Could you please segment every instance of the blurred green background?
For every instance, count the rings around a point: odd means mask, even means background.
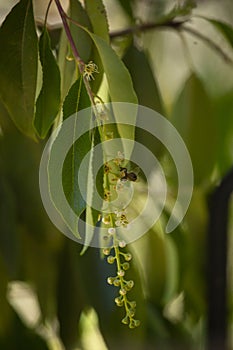
[[[20,134],[8,117],[6,109],[0,105],[0,278],[0,348],[5,350],[30,349],[102,350],[107,349],[205,349],[206,329],[206,269],[208,209],[208,198],[216,185],[233,165],[233,65],[226,62],[220,54],[198,38],[171,28],[164,28],[136,34],[133,41],[126,37],[113,39],[113,45],[122,56],[131,74],[140,103],[159,111],[170,120],[181,134],[190,152],[194,170],[195,183],[192,200],[184,221],[173,233],[167,235],[163,232],[177,189],[177,182],[175,168],[169,155],[156,143],[154,150],[164,168],[169,186],[168,208],[154,228],[127,248],[133,253],[133,266],[130,270],[136,285],[132,293],[137,302],[137,316],[143,325],[132,331],[120,323],[122,310],[114,305],[115,289],[107,285],[106,278],[112,274],[112,267],[102,260],[97,249],[89,248],[84,256],[80,256],[81,246],[65,237],[52,225],[44,209],[39,194],[38,170],[44,142],[36,143]],[[136,23],[152,22],[169,12],[178,1],[133,1],[105,0],[111,33]],[[233,26],[233,1],[198,1],[193,13],[224,21]],[[232,256],[233,242],[233,207],[231,203],[228,233],[228,270],[229,348],[233,350],[233,260]],[[233,49],[221,33],[208,22],[198,17],[190,19],[190,26],[209,37],[233,60]],[[6,2],[1,1],[2,13],[6,13]],[[9,1],[9,9],[13,3]]]

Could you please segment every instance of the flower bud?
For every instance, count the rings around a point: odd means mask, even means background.
[[[125,259],[126,261],[130,261],[132,259],[132,255],[130,253],[126,253],[128,254],[125,254]]]
[[[115,279],[115,277],[108,277],[107,280],[108,284],[112,285]]]
[[[126,295],[127,292],[125,288],[123,288],[119,290],[119,292],[122,296]]]
[[[128,324],[128,316],[125,316],[122,320],[123,325],[124,324]]]
[[[126,246],[126,242],[122,240],[121,242],[120,240],[118,244],[120,248],[124,248]]]
[[[123,277],[125,274],[126,273],[122,270],[119,270],[117,273],[117,274],[119,277]]]
[[[115,257],[113,256],[108,256],[107,261],[109,264],[113,264],[115,259]]]
[[[105,255],[109,255],[111,250],[108,248],[104,248],[103,251],[104,256]]]
[[[120,285],[120,280],[119,279],[115,279],[113,283],[115,285],[113,286],[119,287]]]
[[[125,270],[128,270],[130,266],[128,262],[126,262],[122,264],[122,268]]]

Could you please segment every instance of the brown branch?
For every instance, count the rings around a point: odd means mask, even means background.
[[[183,27],[181,29],[187,33],[188,33],[192,35],[201,40],[212,49],[222,57],[225,61],[226,62],[230,64],[233,64],[233,60],[223,51],[219,45],[218,45],[213,41],[212,40],[201,33],[197,31],[193,28],[185,26],[181,26]]]
[[[178,28],[185,22],[183,21],[177,22],[179,21],[168,21],[170,22],[156,23],[146,23],[140,24],[133,26],[120,30],[111,32],[110,34],[110,38],[112,39],[123,36],[132,34],[139,33],[155,29],[159,29],[168,27],[177,29]]]
[[[183,21],[171,21],[160,23],[146,23],[133,26],[120,30],[110,33],[110,38],[112,39],[128,35],[131,35],[148,31],[156,29],[167,29],[171,28],[176,30],[185,32],[190,34],[201,40],[212,49],[221,56],[224,60],[226,62],[229,64],[233,64],[233,61],[231,57],[229,57],[227,53],[218,45],[208,37],[201,33],[195,29],[184,25],[185,24],[187,23],[187,20]]]

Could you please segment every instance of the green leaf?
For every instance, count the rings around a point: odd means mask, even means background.
[[[133,13],[132,8],[135,6],[134,1],[134,0],[127,1],[123,0],[119,0],[119,2],[121,6],[130,18],[133,19],[134,15],[133,17]]]
[[[83,83],[82,77],[80,77],[72,86],[69,91],[68,95],[67,95],[63,105],[63,120],[67,119],[68,117],[77,112],[80,110],[90,107],[90,100]]]
[[[195,184],[201,184],[205,179],[209,178],[213,170],[216,160],[216,145],[217,147],[216,138],[216,133],[217,131],[215,119],[212,109],[212,102],[207,94],[203,85],[197,76],[193,74],[187,81],[175,105],[172,115],[171,121],[181,135],[189,151],[193,166]]]
[[[103,0],[94,0],[96,1],[90,0],[85,0],[85,7],[90,19],[93,28],[93,32],[100,37],[101,37],[108,43],[109,43],[108,24],[105,6],[104,5],[102,1]]]
[[[75,24],[71,22],[70,27],[71,33],[80,56],[84,62],[88,62],[88,61],[90,57],[92,46],[92,42],[89,36],[89,35],[76,25]],[[90,20],[85,10],[82,6],[80,2],[76,0],[70,0],[70,17],[75,21],[85,27],[91,30],[91,25]]]
[[[204,16],[197,16],[204,19],[212,24],[225,38],[231,46],[233,49],[233,27],[226,23],[218,20],[208,18]]]
[[[45,138],[58,113],[60,105],[60,73],[54,56],[50,46],[50,40],[46,27],[42,33],[39,41],[40,57],[43,73],[43,82],[41,90],[38,98],[36,104],[36,111],[34,123],[36,130],[38,134],[41,138]]]
[[[138,100],[140,105],[148,107],[154,110],[163,115],[164,115],[164,108],[161,96],[157,82],[153,75],[154,74],[151,68],[147,58],[145,52],[139,51],[136,47],[132,45],[127,51],[125,56],[124,56],[123,60],[131,75],[132,80],[134,88],[137,94]],[[141,142],[157,156],[162,150],[161,143],[153,138],[151,134],[140,128],[136,128],[135,133],[135,139]]]
[[[103,39],[109,44],[109,31],[107,17],[105,9],[102,0],[93,1],[91,0],[85,0],[85,6],[86,10],[91,22],[92,28],[91,30],[86,26],[89,30]],[[92,56],[91,54],[92,59],[97,65],[99,69],[99,74],[96,75],[95,80],[91,82],[91,86],[93,93],[97,93],[103,78],[104,71],[103,70],[102,62],[97,49],[95,45],[92,48]],[[90,36],[88,34],[89,38],[90,40]]]
[[[78,177],[79,169],[84,157],[90,150],[92,144],[89,131],[87,131],[82,134],[82,130],[88,130],[91,125],[92,116],[90,111],[90,115],[85,115],[85,119],[81,123],[79,119],[80,115],[78,112],[83,108],[90,106],[90,102],[85,88],[82,82],[82,76],[72,86],[65,100],[63,107],[63,114],[66,124],[66,119],[70,116],[74,114],[73,119],[70,119],[69,129],[61,128],[52,146],[48,167],[50,196],[55,206],[65,222],[76,238],[80,239],[81,237],[78,231],[78,224],[79,218],[86,207],[86,198],[83,197],[79,186]],[[61,165],[57,166],[57,160],[63,151],[64,145],[64,140],[71,144],[71,146]],[[60,198],[57,192],[63,190],[69,206],[65,207],[60,201]],[[87,176],[81,176],[81,184],[82,188],[87,189],[88,185]],[[58,171],[62,178],[62,189],[59,181]],[[78,124],[80,128],[76,128]]]
[[[35,139],[35,135],[33,125],[34,109],[37,73],[38,53],[38,42],[35,27],[32,4],[32,0],[22,0],[14,7],[6,18],[0,30],[0,45],[2,52],[0,56],[0,97],[6,108],[10,116],[19,130],[26,135]]]
[[[101,38],[94,34],[89,32],[89,34],[94,42],[101,58],[104,71],[105,72],[109,89],[109,93],[112,102],[125,102],[130,103],[137,104],[137,97],[134,90],[132,81],[129,73],[127,69],[123,63],[112,48]],[[135,113],[131,113],[131,125],[122,124],[123,120],[123,116],[125,112],[125,105],[113,105],[114,114],[119,134],[124,144],[124,139],[134,139],[134,134],[136,119],[136,105],[135,108]]]
[[[151,68],[145,53],[143,51],[139,51],[136,47],[132,45],[127,51],[125,56],[123,60],[130,73],[133,83],[134,88],[137,94],[139,104],[150,108],[162,114],[164,113],[164,110],[160,92],[158,86],[157,82],[153,76],[153,72]]]
[[[63,28],[60,38],[58,56],[58,63],[61,74],[61,96],[62,102],[68,93],[70,88],[76,80],[78,78],[77,75],[77,70],[75,61],[72,56],[71,54],[71,50],[67,40],[66,34],[64,29]]]

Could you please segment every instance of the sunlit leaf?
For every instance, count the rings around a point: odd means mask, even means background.
[[[22,0],[15,6],[6,18],[0,30],[0,45],[2,52],[0,56],[0,97],[4,104],[10,116],[19,130],[28,136],[35,138],[33,124],[34,108],[36,85],[38,53],[37,37],[35,27],[32,4],[32,0]]]
[[[93,28],[93,32],[98,36],[103,38],[106,42],[109,42],[108,27],[108,22],[105,7],[102,1],[103,0],[94,0],[96,1],[90,0],[85,0],[85,7],[90,19]]]
[[[48,33],[46,28],[45,28],[40,38],[39,44],[40,52],[40,59],[42,67],[43,73],[43,82],[41,90],[38,98],[36,104],[36,111],[34,123],[36,129],[38,134],[43,139],[47,134],[56,117],[59,110],[60,104],[60,73],[54,56],[50,46],[50,41]]]
[[[225,38],[231,46],[233,49],[233,27],[225,22],[218,20],[209,18],[204,16],[200,16],[200,18],[202,18],[211,23]]]

